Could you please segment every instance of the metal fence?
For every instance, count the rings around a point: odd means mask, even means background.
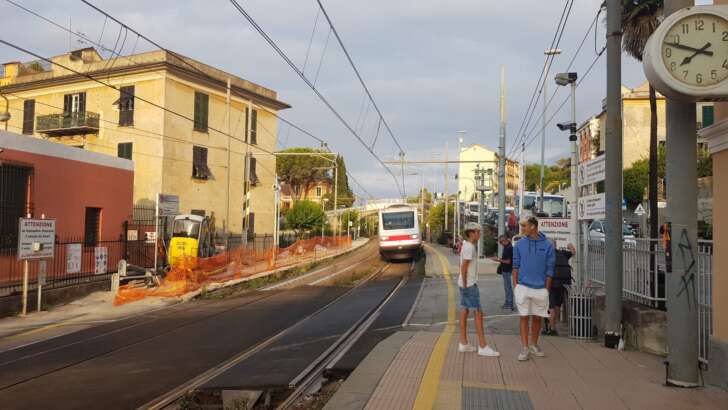
[[[96,248],[106,248],[107,258],[107,273],[112,273],[116,271],[119,260],[123,259],[125,254],[125,243],[123,238],[111,241],[100,241],[94,246],[85,246],[83,238],[74,238],[56,242],[53,259],[46,259],[46,278],[45,289],[64,287],[94,281],[107,276],[96,272]],[[23,261],[17,260],[17,249],[0,249],[0,297],[8,296],[20,293],[22,289],[23,269]],[[79,269],[74,269],[68,266],[69,254],[69,245],[81,246],[81,261]],[[37,285],[40,261],[29,261],[29,287],[32,291]]]
[[[623,255],[623,298],[654,308],[665,310],[666,294],[665,278],[666,266],[665,253],[660,240],[640,239],[625,241]],[[712,283],[713,271],[712,267],[713,241],[701,240],[699,243],[696,264],[696,287],[698,311],[699,339],[699,357],[702,362],[707,363],[709,338],[712,333]],[[593,239],[588,241],[586,260],[587,261],[586,280],[594,284],[605,285],[605,275],[606,245],[604,240]]]

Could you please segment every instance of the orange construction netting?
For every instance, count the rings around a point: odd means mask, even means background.
[[[263,249],[241,246],[208,258],[188,258],[182,263],[170,269],[157,287],[140,287],[130,284],[120,286],[114,301],[115,306],[140,300],[149,297],[176,297],[197,290],[210,283],[219,283],[258,275],[274,271],[280,268],[312,262],[335,254],[351,246],[351,238],[347,236],[338,237],[317,237],[305,240],[299,240],[285,248],[271,247]]]

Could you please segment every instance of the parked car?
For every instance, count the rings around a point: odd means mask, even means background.
[[[588,234],[590,239],[595,239],[599,240],[604,241],[606,236],[606,221],[598,220],[594,220],[590,225]],[[631,226],[623,223],[622,226],[622,232],[624,244],[628,247],[636,248],[636,238],[632,230]]]

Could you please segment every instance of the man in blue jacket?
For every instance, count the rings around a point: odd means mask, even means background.
[[[554,275],[555,261],[555,251],[553,246],[543,233],[538,232],[538,218],[530,217],[520,222],[521,232],[523,236],[515,245],[513,257],[513,281],[515,285],[514,294],[515,301],[520,317],[520,334],[522,345],[522,350],[517,357],[519,361],[528,360],[530,354],[539,357],[543,357],[544,353],[538,345],[538,341],[541,328],[541,318],[549,316],[549,295],[548,290],[551,286]],[[529,345],[529,318],[530,320],[531,340]]]

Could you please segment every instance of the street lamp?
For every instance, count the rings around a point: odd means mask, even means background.
[[[539,211],[543,212],[544,196],[544,183],[545,161],[545,144],[546,122],[546,117],[547,103],[546,99],[547,89],[547,83],[546,78],[548,75],[548,71],[549,65],[545,63],[543,72],[544,82],[542,87],[543,101],[542,124],[541,147],[541,158],[540,181],[540,207]],[[561,54],[561,50],[557,48],[554,48],[543,51],[547,58],[550,56],[555,56]]]
[[[576,105],[575,98],[576,84],[578,76],[576,72],[557,73],[554,80],[558,86],[570,86],[571,90],[571,121],[567,123],[562,123],[556,124],[560,131],[569,131],[569,139],[571,147],[571,164],[570,168],[571,174],[571,210],[570,219],[572,235],[577,247],[577,251],[574,257],[575,275],[577,288],[580,286],[580,273],[582,270],[579,261],[582,260],[581,252],[582,250],[580,236],[580,230],[578,224],[578,216],[577,212],[578,206],[578,192],[577,169],[578,164],[577,145],[577,138],[576,133],[577,129],[576,118]]]

